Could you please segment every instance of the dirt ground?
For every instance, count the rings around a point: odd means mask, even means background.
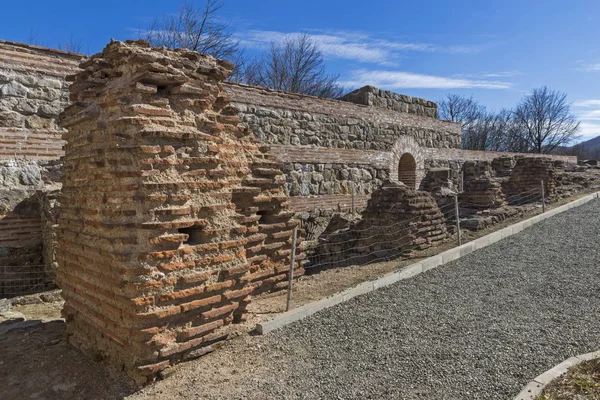
[[[228,381],[244,374],[260,371],[267,373],[272,366],[264,365],[251,355],[260,348],[260,338],[248,334],[257,323],[271,318],[285,310],[287,295],[285,291],[258,296],[250,305],[247,321],[239,326],[239,336],[225,344],[222,348],[197,360],[179,365],[174,368],[170,377],[135,394],[134,388],[122,375],[83,355],[66,343],[64,322],[60,316],[62,302],[44,302],[14,306],[13,311],[20,312],[29,320],[42,320],[34,326],[11,331],[0,335],[0,400],[29,398],[42,399],[121,399],[131,395],[135,398],[170,399],[178,395],[186,397],[190,395],[183,390],[185,380],[200,381],[206,389],[206,398],[230,398],[222,391]],[[455,236],[443,245],[419,253],[408,259],[328,270],[312,275],[300,277],[294,286],[294,300],[293,305],[297,307],[328,296],[403,267],[456,246]],[[542,210],[535,210],[519,218],[512,218],[484,230],[476,232],[463,232],[463,243],[477,238],[531,216]],[[552,208],[586,195],[581,194],[553,204]],[[191,398],[205,398],[201,394]]]
[[[68,345],[64,339],[65,325],[61,319],[45,322],[41,322],[36,326],[12,331],[0,336],[0,398],[5,400],[20,399],[121,399],[134,391],[118,373],[101,364],[81,355],[76,349]]]

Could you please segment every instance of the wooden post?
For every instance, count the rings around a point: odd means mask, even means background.
[[[291,261],[289,273],[288,293],[287,300],[286,311],[290,311],[292,304],[292,296],[293,280],[294,274],[295,260],[297,241],[297,227],[293,230],[292,252],[291,257]]]
[[[355,183],[353,182],[351,182],[351,207],[352,217],[354,217],[355,213]]]
[[[543,212],[545,212],[545,195],[544,182],[542,179],[541,184],[541,190],[542,204]]]
[[[454,198],[455,202],[455,211],[456,225],[458,241],[458,246],[462,245],[462,240],[461,236],[460,223],[459,209],[458,202],[458,196],[457,194]]]

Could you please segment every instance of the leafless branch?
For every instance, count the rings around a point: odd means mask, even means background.
[[[462,123],[462,148],[474,150],[550,153],[555,151],[560,146],[564,146],[577,138],[579,130],[579,123],[570,112],[570,107],[566,99],[566,94],[550,90],[544,87],[535,90],[524,98],[514,110],[502,110],[497,113],[487,111],[486,108],[473,99],[454,94],[449,95],[439,103],[439,112],[440,118]]]
[[[523,140],[528,146],[530,151],[541,153],[551,153],[559,146],[563,146],[570,143],[579,137],[580,124],[570,110],[570,105],[567,101],[567,94],[552,90],[547,87],[543,87],[535,90],[524,98],[514,111],[514,122]]]
[[[317,43],[307,34],[300,35],[286,38],[283,43],[272,42],[267,52],[247,65],[243,77],[243,81],[249,84],[261,86],[288,92],[312,95],[321,97],[332,98],[340,97],[344,90],[337,82],[338,76],[327,74],[324,60]]]
[[[68,40],[64,42],[59,42],[57,45],[58,49],[70,52],[77,53],[81,53],[82,51],[83,45],[81,41],[75,39],[73,33],[71,33]]]
[[[218,14],[224,3],[219,0],[206,0],[203,6],[197,7],[191,2],[184,2],[175,14],[168,14],[154,19],[149,28],[145,33],[145,39],[154,46],[159,47],[165,46],[171,48],[185,48],[233,62],[240,58],[240,42],[232,36],[228,24],[218,18]]]

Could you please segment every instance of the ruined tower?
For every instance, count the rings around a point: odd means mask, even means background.
[[[60,211],[58,239],[58,282],[66,302],[63,310],[70,342],[85,351],[103,358],[125,371],[142,385],[173,363],[199,356],[212,350],[212,344],[228,336],[230,323],[240,320],[253,292],[273,287],[286,279],[291,238],[295,222],[284,208],[287,199],[282,190],[283,177],[279,167],[241,124],[221,85],[234,67],[227,62],[186,50],[153,49],[144,41],[112,42],[102,51],[81,64],[82,71],[71,78],[71,104],[62,115],[62,126],[67,128],[63,173],[63,197]]]

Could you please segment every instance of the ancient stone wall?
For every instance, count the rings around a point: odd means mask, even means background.
[[[59,189],[60,166],[56,161],[63,153],[62,130],[57,126],[56,119],[69,100],[68,87],[64,76],[76,70],[80,55],[0,40],[0,297],[9,297],[46,289],[53,284],[53,261],[44,248],[43,232],[46,225],[41,219],[41,205],[37,193]]]
[[[506,197],[503,193],[501,183],[493,178],[494,173],[492,168],[492,164],[488,161],[466,161],[463,166],[463,191],[459,196],[461,206],[465,208],[480,209],[498,208],[506,205]]]
[[[284,208],[286,199],[282,187],[285,180],[278,165],[239,122],[236,109],[230,105],[221,83],[230,73],[233,65],[186,50],[153,49],[141,42],[112,42],[99,54],[84,62],[71,87],[72,105],[65,110],[62,125],[67,128],[58,234],[58,281],[65,299],[64,313],[70,342],[79,348],[99,356],[127,372],[141,384],[153,379],[158,372],[171,365],[212,351],[214,343],[228,336],[230,323],[241,319],[253,292],[269,289],[286,279],[295,222]]]
[[[373,193],[358,221],[348,221],[348,227],[341,229],[331,228],[331,225],[338,225],[339,218],[334,218],[315,247],[310,249],[309,254],[305,262],[306,267],[317,270],[352,265],[357,265],[396,258],[416,250],[422,250],[441,243],[449,237],[445,218],[433,196],[427,192],[417,191],[396,183],[387,183]]]
[[[23,157],[33,160],[56,160],[62,155],[61,129],[57,126],[56,119],[69,102],[68,85],[65,81],[65,76],[76,71],[78,63],[82,55],[9,42],[0,40],[0,159]]]
[[[399,137],[389,151],[346,149],[333,149],[325,147],[285,145],[271,145],[273,155],[285,165],[286,177],[286,193],[291,196],[290,205],[291,209],[297,211],[305,211],[308,204],[314,206],[316,210],[334,210],[351,201],[347,188],[353,187],[360,188],[356,194],[360,196],[368,196],[381,185],[382,181],[387,178],[397,182],[399,161],[403,153],[408,153],[415,157],[418,167],[416,173],[417,187],[424,189],[421,183],[427,171],[433,168],[448,168],[450,172],[450,179],[455,188],[460,186],[462,169],[465,162],[481,160],[494,163],[492,167],[498,170],[497,175],[506,176],[511,172],[517,157],[531,156],[528,154],[474,151],[442,148],[438,149],[421,147],[413,137],[404,135]],[[576,157],[548,155],[531,155],[551,159],[555,162],[570,164],[576,164]],[[328,175],[329,184],[326,179],[321,180],[320,170],[325,170],[331,168],[336,172]],[[369,182],[364,180],[369,174],[374,178]]]
[[[60,165],[55,161],[37,161],[21,159],[0,161],[0,297],[11,297],[42,290],[52,287],[54,271],[52,260],[45,256],[44,250],[42,213],[38,193],[59,189]]]
[[[229,83],[224,88],[238,108],[243,122],[247,123],[261,141],[269,144],[298,145],[311,145],[330,148],[389,151],[401,135],[413,136],[421,147],[444,148],[460,148],[460,124],[439,120],[435,118],[365,106],[337,100],[328,100],[309,96],[283,93],[268,89]]]
[[[541,190],[542,180],[544,184],[545,194],[547,199],[555,198],[556,192],[555,170],[552,159],[548,158],[530,157],[517,158],[515,166],[508,180],[504,185],[504,191],[510,198],[511,202],[536,201],[541,198]]]
[[[434,118],[438,118],[437,103],[423,99],[400,94],[393,92],[384,90],[371,86],[366,86],[342,96],[339,100],[346,101],[358,104],[380,108],[398,112],[409,113]]]

